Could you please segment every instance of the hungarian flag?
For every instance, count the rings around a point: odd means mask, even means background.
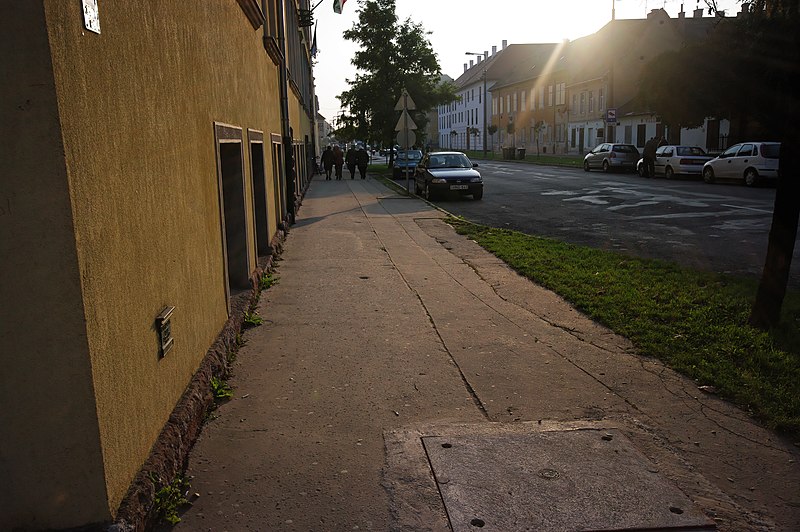
[[[333,8],[334,12],[340,14],[342,13],[342,9],[344,5],[347,0],[334,0]]]

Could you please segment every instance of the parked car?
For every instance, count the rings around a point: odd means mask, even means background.
[[[407,167],[410,176],[413,176],[416,168],[423,155],[421,150],[398,150],[394,159],[393,174],[393,178],[399,178],[405,175],[406,169]]]
[[[585,156],[583,165],[584,171],[589,171],[592,169],[602,169],[605,173],[614,170],[624,170],[635,171],[637,163],[640,158],[640,154],[637,148],[633,144],[610,143],[601,143],[593,149]]]
[[[668,179],[672,178],[675,175],[701,175],[704,163],[714,158],[707,154],[703,148],[695,146],[671,145],[660,146],[656,151],[655,170],[655,176],[662,175]],[[637,164],[637,173],[644,178],[646,170],[644,163],[644,159],[640,159]]]
[[[415,174],[415,194],[423,196],[430,200],[434,197],[443,195],[448,192],[454,192],[464,195],[472,195],[474,200],[480,200],[483,195],[483,182],[480,173],[476,169],[479,165],[473,162],[462,152],[442,151],[427,153],[417,166]]]
[[[779,170],[779,161],[780,143],[774,142],[749,142],[732,145],[717,157],[705,163],[703,167],[703,178],[707,183],[711,183],[718,179],[740,179],[748,186],[754,186],[758,181],[777,179]]]

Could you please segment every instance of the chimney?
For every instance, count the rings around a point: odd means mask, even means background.
[[[477,55],[477,63],[479,63],[483,60],[483,56],[479,55],[478,57]]]
[[[502,40],[502,49],[505,49],[507,47],[508,43],[508,41],[506,40]]]
[[[488,59],[489,55],[488,51],[484,51],[484,56],[483,54],[484,59]]]
[[[474,65],[474,60],[471,59],[469,63],[471,69]]]
[[[497,46],[492,46],[492,56],[494,56],[496,54],[497,50]]]
[[[679,20],[680,19],[684,19],[685,18],[684,5],[685,4],[681,4],[681,9],[678,15]]]
[[[694,10],[693,15],[694,18],[702,18],[703,16],[703,11],[705,11],[701,8],[698,8]]]
[[[464,63],[464,72],[467,72],[468,68],[468,64],[466,63]]]

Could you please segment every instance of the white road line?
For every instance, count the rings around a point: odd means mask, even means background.
[[[751,207],[740,206],[727,204],[721,204],[721,206],[726,207],[737,209],[752,211],[762,213],[771,214],[774,212],[770,210],[759,209]]]

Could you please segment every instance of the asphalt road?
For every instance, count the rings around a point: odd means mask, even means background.
[[[698,179],[645,179],[633,174],[607,174],[576,169],[493,161],[477,161],[485,183],[484,196],[481,201],[473,201],[468,197],[451,196],[436,203],[444,209],[477,223],[516,230],[535,235],[550,237],[577,244],[619,251],[636,256],[669,260],[694,268],[759,278],[763,267],[775,193],[772,187],[748,188],[738,184],[707,184]],[[795,247],[790,285],[800,286],[800,246]]]

